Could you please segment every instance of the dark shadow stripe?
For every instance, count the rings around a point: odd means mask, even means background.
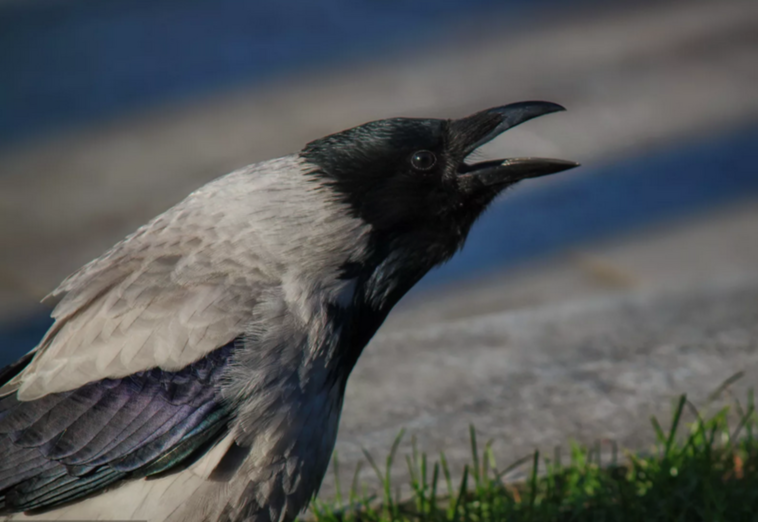
[[[518,9],[534,11],[546,5],[559,4],[554,0],[417,0],[400,4],[396,2],[324,0],[287,0],[272,2],[237,0],[155,0],[144,2],[125,0],[20,0],[0,2],[0,75],[0,147],[38,134],[90,121],[101,120],[174,99],[206,94],[219,89],[267,80],[287,71],[355,60],[447,37],[450,25],[479,11],[507,11],[511,20]]]

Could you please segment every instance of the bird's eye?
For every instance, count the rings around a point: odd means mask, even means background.
[[[413,168],[419,171],[426,171],[432,168],[436,163],[437,159],[434,153],[426,150],[422,150],[413,154],[411,161]]]

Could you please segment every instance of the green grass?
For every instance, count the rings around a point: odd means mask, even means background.
[[[389,478],[402,434],[397,438],[382,470],[367,453],[367,459],[383,484],[383,490],[376,498],[360,492],[355,482],[346,496],[339,494],[333,503],[316,501],[311,508],[315,522],[384,522],[591,521],[727,521],[758,520],[758,417],[751,392],[744,407],[737,401],[704,420],[683,395],[676,405],[670,427],[666,432],[654,417],[652,423],[657,441],[653,452],[645,455],[614,452],[608,462],[600,462],[599,447],[587,448],[572,444],[569,462],[562,464],[558,455],[549,460],[536,452],[531,456],[531,477],[522,483],[505,483],[502,477],[508,470],[499,470],[489,443],[479,449],[475,431],[471,429],[472,460],[455,481],[443,453],[435,463],[414,449],[406,461],[410,478],[410,496],[400,497]],[[695,422],[685,423],[682,418],[691,413]]]

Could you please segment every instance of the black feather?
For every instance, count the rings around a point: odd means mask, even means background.
[[[230,343],[176,373],[155,369],[137,373],[122,379],[107,379],[90,383],[76,390],[53,394],[31,401],[20,401],[13,395],[0,398],[0,515],[29,510],[45,510],[98,492],[119,481],[169,473],[181,469],[198,458],[225,434],[231,415],[230,408],[221,397],[218,385],[232,356],[234,343]]]

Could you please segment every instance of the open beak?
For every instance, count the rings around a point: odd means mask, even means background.
[[[536,117],[565,110],[562,106],[554,103],[541,101],[527,101],[485,110],[468,117],[451,122],[456,134],[463,139],[462,148],[464,157],[507,130]],[[543,176],[560,172],[577,167],[580,164],[570,161],[541,158],[514,158],[510,159],[487,161],[470,165],[463,162],[459,169],[459,180],[463,186],[478,187],[508,185],[524,179]]]

